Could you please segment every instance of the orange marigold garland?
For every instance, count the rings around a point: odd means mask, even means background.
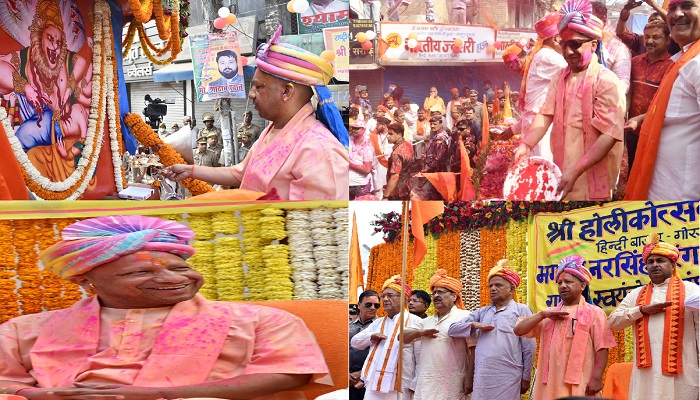
[[[488,274],[490,270],[497,262],[505,257],[507,243],[505,226],[491,230],[487,228],[482,229],[480,238],[481,242],[481,257],[480,280],[481,289],[480,292],[480,305],[483,306],[490,304],[490,299],[488,287]]]
[[[37,228],[34,220],[14,220],[14,242],[17,255],[17,274],[20,281],[21,285],[18,291],[21,304],[22,314],[32,314],[42,312],[41,295],[42,297],[41,279],[38,265],[37,240]]]
[[[160,0],[128,0],[135,21],[142,23],[148,22],[151,18],[154,6],[154,2],[160,3]]]
[[[436,270],[437,267],[445,269],[450,277],[457,279],[461,279],[460,268],[460,233],[456,231],[448,231],[450,232],[444,233],[437,238],[437,257]]]
[[[176,164],[187,164],[181,155],[176,152],[172,146],[162,141],[149,125],[148,126],[138,114],[130,113],[125,116],[124,120],[127,125],[138,141],[145,146],[153,147],[158,155],[161,162],[166,166],[170,166]],[[189,178],[182,180],[183,185],[189,190],[192,195],[197,195],[215,191],[215,189],[203,181]]]
[[[56,308],[66,308],[83,298],[84,294],[80,286],[64,279],[60,279],[62,287],[62,293],[61,304],[56,304]],[[61,232],[68,226],[78,221],[72,218],[66,218],[64,219],[57,219],[53,220],[54,243],[61,240]]]
[[[5,236],[0,242],[0,304],[3,304],[0,308],[0,324],[5,322],[10,319],[20,315],[19,308],[17,286],[16,256],[14,245],[14,230],[12,221],[1,220],[0,223],[0,232],[3,232]]]

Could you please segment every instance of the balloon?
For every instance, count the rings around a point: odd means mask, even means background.
[[[356,34],[356,37],[355,37],[358,42],[363,43],[368,40],[366,33],[362,32],[360,32]]]
[[[451,48],[453,53],[456,54],[460,53],[461,52],[461,48],[457,46],[453,45]]]
[[[218,16],[222,18],[226,18],[231,13],[228,7],[222,7],[218,9]]]
[[[489,45],[486,50],[487,50],[488,55],[489,54],[494,54],[496,49],[494,45]]]
[[[418,44],[417,40],[414,38],[412,38],[407,41],[407,45],[410,49],[414,49]]]
[[[321,52],[320,57],[330,62],[334,61],[335,57],[335,52],[331,50],[323,50],[325,51]]]
[[[247,57],[243,56],[241,56],[239,61],[241,65],[242,66],[246,66],[248,64],[248,60]]]
[[[302,13],[309,9],[309,3],[305,0],[294,0],[292,7],[295,13]]]
[[[365,32],[366,36],[368,40],[374,40],[376,37],[376,33],[373,31],[371,30],[369,30]]]
[[[368,51],[372,49],[373,45],[371,41],[364,41],[361,46],[364,50]]]
[[[497,42],[494,42],[495,49],[501,49],[502,45],[503,44],[499,41],[495,41]]]
[[[519,44],[523,47],[525,47],[528,43],[528,38],[527,38],[524,37],[519,40]]]
[[[290,0],[287,4],[287,9],[290,13],[294,13],[293,5],[294,1],[295,0]]]
[[[214,22],[214,27],[218,29],[223,29],[227,24],[225,19],[223,18],[216,18]]]
[[[236,15],[231,13],[226,17],[225,18],[227,24],[234,24],[237,20],[237,19]]]
[[[411,32],[410,34],[409,32],[408,39],[416,39],[418,38],[417,33],[413,32]]]
[[[463,39],[459,38],[455,38],[453,45],[453,46],[460,47],[464,44]]]

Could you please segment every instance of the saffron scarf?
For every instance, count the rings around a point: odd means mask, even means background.
[[[376,156],[380,164],[386,168],[388,167],[388,161],[386,157],[383,153],[381,148],[379,144],[379,135],[375,129],[370,135],[370,141],[373,147]]]
[[[662,362],[662,374],[670,376],[677,376],[683,373],[683,365],[682,361],[685,305],[685,286],[679,277],[674,275],[670,278],[666,301],[674,303],[665,310]],[[635,321],[635,332],[637,344],[636,349],[636,360],[637,368],[649,368],[652,364],[652,360],[648,328],[649,320],[648,314]],[[650,305],[654,283],[649,282],[639,293],[636,304],[638,306]]]
[[[595,86],[601,67],[594,55],[586,71],[583,84],[582,113],[583,118],[584,154],[588,152],[597,140],[596,130],[592,125],[594,99],[596,99]],[[551,134],[551,145],[554,163],[562,169],[564,165],[566,142],[565,144],[564,95],[566,87],[566,78],[572,71],[567,67],[559,77],[558,88],[554,118]],[[610,198],[610,189],[606,157],[603,159],[586,171],[587,175],[588,193],[591,198]]]
[[[654,171],[665,115],[674,83],[682,67],[700,53],[700,40],[697,40],[665,74],[655,95],[649,107],[640,131],[635,160],[639,161],[634,163],[626,189],[625,200],[646,200]]]

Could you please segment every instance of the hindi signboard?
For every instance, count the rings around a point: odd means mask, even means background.
[[[309,7],[305,12],[297,14],[298,26],[298,34],[322,32],[323,29],[333,27],[348,26],[349,16],[349,1],[339,0],[333,0],[324,7],[311,0],[307,0],[309,3]]]
[[[381,22],[381,36],[389,46],[382,56],[382,61],[421,61],[454,62],[494,61],[494,55],[488,53],[487,49],[489,45],[494,43],[495,32],[492,28],[479,26],[423,23],[405,23]],[[410,33],[416,33],[418,45],[412,50],[408,47],[408,37]],[[463,43],[459,48],[459,52],[455,53],[452,48],[456,38],[462,39]]]
[[[347,27],[336,27],[332,28],[327,28],[323,30],[323,34],[325,49],[333,51],[336,55],[333,63],[335,71],[334,77],[338,80],[343,81],[349,81],[349,59],[348,55],[349,41],[349,36]]]
[[[361,32],[374,31],[374,21],[370,19],[351,19],[349,26],[350,42],[349,49],[350,53],[349,58],[350,65],[375,65],[376,62],[375,51],[376,44],[374,44],[370,50],[365,50],[362,48],[362,44],[355,40],[357,34]]]
[[[680,278],[698,283],[698,250],[700,239],[698,224],[698,201],[681,201],[677,202],[618,202],[557,214],[545,213],[537,214],[529,227],[528,240],[530,244],[528,254],[528,303],[535,312],[559,304],[560,298],[554,277],[558,262],[568,255],[577,254],[585,259],[585,266],[593,276],[590,288],[592,303],[604,309],[606,313],[612,312],[630,291],[649,282],[648,272],[642,258],[642,250],[647,236],[653,232],[658,233],[662,241],[673,244],[680,250],[680,257],[677,266]]]
[[[246,98],[242,65],[239,61],[241,57],[238,42],[238,32],[232,31],[219,33],[211,33],[189,36],[191,49],[194,74],[194,78],[198,101],[204,101],[222,98]]]
[[[502,59],[503,50],[511,45],[519,43],[523,40],[528,43],[531,39],[537,42],[538,36],[535,31],[513,30],[500,30],[496,32],[496,41],[499,45],[496,46],[495,57],[498,61]]]

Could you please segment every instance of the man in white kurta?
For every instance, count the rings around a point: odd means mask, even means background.
[[[413,400],[460,400],[465,399],[464,382],[467,376],[468,358],[468,348],[467,339],[449,337],[448,330],[451,324],[469,316],[470,312],[464,309],[464,305],[461,299],[462,286],[459,280],[447,276],[445,270],[441,269],[431,278],[430,285],[436,311],[434,315],[419,321],[415,326],[405,331],[404,342],[409,343],[415,340],[420,339],[421,347],[416,388]]]
[[[682,359],[678,360],[682,367],[682,372],[672,375],[663,373],[663,353],[665,348],[673,347],[672,343],[666,339],[666,332],[665,320],[667,315],[672,316],[674,307],[681,307],[684,303],[684,299],[674,296],[674,280],[678,282],[678,290],[685,288],[685,298],[700,292],[700,287],[694,283],[680,280],[675,266],[679,253],[675,246],[658,241],[658,234],[655,240],[650,236],[642,254],[651,280],[650,284],[635,289],[629,293],[618,307],[609,315],[609,324],[611,328],[617,330],[632,326],[636,331],[638,323],[643,326],[644,318],[648,318],[648,346],[650,347],[651,365],[639,367],[639,338],[635,333],[635,354],[628,398],[638,400],[672,399],[677,400],[697,400],[699,395],[698,344],[698,310],[686,307],[683,311],[683,341],[678,344],[682,350]],[[640,296],[644,298],[644,290],[652,290],[649,303],[639,300]]]
[[[399,335],[401,322],[400,303],[401,289],[407,294],[406,299],[410,296],[411,290],[408,285],[400,285],[400,276],[394,276],[386,281],[384,285],[381,298],[386,316],[375,320],[369,327],[354,336],[351,341],[351,346],[358,349],[370,348],[369,354],[365,361],[360,377],[366,389],[364,400],[396,400],[398,393],[398,384],[397,379],[399,359],[401,358],[403,370],[410,370],[401,381],[402,387],[408,387],[413,366],[413,350],[412,345],[404,345],[403,356],[399,357]],[[404,330],[415,326],[421,319],[405,310],[403,317]]]
[[[541,42],[539,50],[536,49],[534,54],[527,56],[530,60],[525,66],[525,79],[521,88],[521,102],[517,105],[521,115],[521,119],[510,127],[513,134],[522,134],[528,132],[535,116],[540,110],[545,101],[550,83],[556,74],[566,67],[567,63],[561,54],[557,24],[560,16],[555,12],[544,17],[534,25]],[[533,147],[531,155],[543,157],[552,162],[553,158],[550,143],[551,126],[541,141]]]
[[[393,144],[388,142],[388,127],[389,122],[386,118],[380,117],[376,119],[376,128],[370,133],[369,137],[372,147],[374,156],[371,174],[372,180],[372,194],[380,198],[383,198],[383,189],[387,182],[387,173],[388,159],[391,155],[393,148]]]

